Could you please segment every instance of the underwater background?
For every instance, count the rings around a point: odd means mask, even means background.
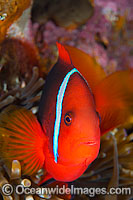
[[[43,86],[48,73],[57,60],[58,54],[56,43],[57,41],[77,48],[92,56],[95,62],[103,68],[107,75],[119,70],[133,69],[132,29],[133,21],[133,4],[131,0],[65,0],[44,0],[34,0],[33,2],[29,0],[0,0],[0,112],[9,105],[17,105],[22,106],[30,110],[36,115]],[[133,117],[131,117],[127,124],[119,129],[115,129],[101,137],[101,145],[100,152],[96,160],[92,163],[81,177],[72,183],[65,183],[67,187],[73,185],[76,187],[92,187],[97,188],[105,187],[109,190],[109,187],[128,187],[133,188]],[[0,161],[0,189],[4,183],[9,183],[15,186],[21,183],[25,186],[37,188],[41,178],[45,175],[45,171],[40,170],[35,174],[31,176],[26,176],[21,173],[21,164],[17,161],[13,161],[12,165],[7,165],[2,161]],[[18,195],[14,193],[10,196],[6,196],[1,193],[0,199],[36,199],[107,199],[119,199],[121,200],[132,199],[132,195],[97,195],[93,197],[86,195],[46,195],[41,196],[37,195]],[[56,187],[56,185],[62,186],[64,183],[51,180],[53,181],[44,183],[44,187]]]

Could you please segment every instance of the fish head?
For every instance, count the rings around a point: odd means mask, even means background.
[[[93,96],[89,87],[84,79],[81,74],[77,72],[71,76],[66,89],[63,99],[61,111],[60,128],[58,138],[58,154],[57,159],[60,164],[68,165],[72,165],[83,162],[86,160],[89,165],[96,157],[99,151],[100,141],[100,137],[99,118],[96,111],[94,100]]]
[[[100,145],[100,129],[99,127],[100,121],[96,111],[94,99],[91,91],[87,83],[80,73],[74,68],[72,70],[76,71],[69,77],[66,88],[63,85],[63,83],[60,85],[56,100],[55,117],[51,116],[51,125],[48,129],[48,143],[45,147],[46,158],[45,163],[45,167],[50,174],[57,180],[62,181],[70,181],[74,180],[80,176],[86,170],[88,166],[97,156],[99,151]],[[62,90],[65,88],[65,92]]]

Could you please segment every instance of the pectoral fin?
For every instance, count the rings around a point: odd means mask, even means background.
[[[37,171],[43,166],[45,158],[43,150],[43,147],[45,143],[46,139],[41,127],[34,114],[30,111],[20,107],[14,106],[8,106],[0,115],[0,156],[2,160],[4,160],[7,165],[14,160],[19,160],[21,163],[22,169],[22,173],[25,174],[30,175]]]

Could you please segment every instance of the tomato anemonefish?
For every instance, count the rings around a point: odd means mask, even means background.
[[[79,177],[85,170],[90,163],[96,158],[99,151],[100,143],[100,137],[99,118],[97,114],[95,105],[93,95],[86,81],[79,71],[74,67],[68,54],[64,47],[58,44],[59,54],[59,59],[55,66],[52,69],[49,74],[45,84],[40,104],[38,117],[46,133],[48,141],[45,151],[47,156],[45,158],[45,165],[46,169],[54,178],[58,180],[62,180],[71,181]]]
[[[108,76],[107,76],[100,66],[93,61],[93,59],[81,51],[75,48],[67,46],[63,46],[57,42],[59,53],[59,59],[50,72],[47,77],[40,102],[37,119],[32,112],[21,107],[13,106],[7,107],[0,115],[0,155],[3,160],[8,161],[15,159],[20,160],[22,167],[22,172],[29,175],[34,173],[42,167],[47,171],[50,176],[60,181],[72,181],[78,178],[87,168],[90,163],[97,157],[100,146],[100,135],[124,123],[128,117],[132,114],[133,108],[133,89],[131,86],[133,79],[133,74],[131,70],[116,72]],[[99,114],[101,118],[101,124],[99,118]]]

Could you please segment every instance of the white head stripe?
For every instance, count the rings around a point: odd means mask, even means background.
[[[62,105],[64,96],[67,86],[70,76],[74,73],[77,72],[80,74],[80,72],[75,68],[73,68],[70,72],[69,71],[63,80],[61,84],[57,95],[56,110],[56,114],[54,128],[53,143],[53,150],[55,161],[57,164],[58,150],[58,139],[60,130],[60,126],[62,113]]]

